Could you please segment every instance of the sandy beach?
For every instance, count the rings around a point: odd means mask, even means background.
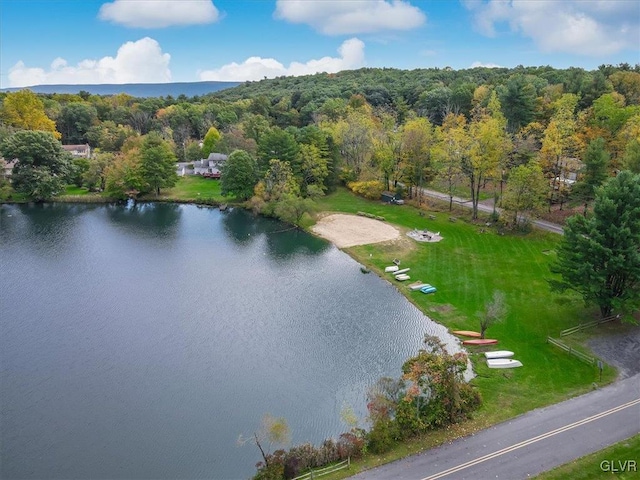
[[[392,226],[381,221],[361,216],[342,214],[331,214],[320,219],[311,229],[316,234],[332,242],[339,248],[344,248],[353,246],[384,242],[400,238],[400,231]]]

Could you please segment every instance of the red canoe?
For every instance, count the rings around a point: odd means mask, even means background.
[[[480,338],[481,334],[478,332],[472,331],[460,330],[458,331],[453,331],[452,333],[456,335],[469,337]]]
[[[473,339],[469,340],[464,340],[462,343],[465,345],[486,345],[497,344],[499,340],[493,339]]]

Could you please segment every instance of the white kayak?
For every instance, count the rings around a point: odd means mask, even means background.
[[[514,368],[523,366],[521,362],[517,360],[506,358],[502,358],[498,359],[488,359],[487,364],[489,368],[500,368],[504,369],[509,368]]]
[[[487,359],[495,359],[512,357],[514,354],[514,352],[503,350],[499,350],[501,351],[495,351],[485,352],[484,354]]]
[[[410,276],[405,274],[400,274],[394,277],[398,281],[405,281],[410,279]]]
[[[392,265],[394,266],[389,266],[385,267],[385,272],[387,273],[391,272],[395,272],[399,270],[399,267],[396,265]]]

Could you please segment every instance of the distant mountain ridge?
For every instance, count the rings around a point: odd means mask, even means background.
[[[35,93],[50,94],[56,93],[63,94],[77,94],[82,91],[88,92],[95,95],[112,95],[124,93],[138,98],[176,96],[184,95],[188,97],[199,96],[238,86],[242,82],[204,81],[202,82],[186,82],[152,83],[108,84],[76,84],[38,85],[27,87],[14,87],[1,89],[2,92],[13,92],[25,89],[29,89]]]

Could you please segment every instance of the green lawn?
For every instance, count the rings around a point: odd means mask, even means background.
[[[361,211],[385,217],[387,221],[403,229],[403,233],[414,228],[440,232],[444,240],[438,243],[418,243],[403,235],[403,239],[393,244],[381,244],[355,247],[345,250],[360,262],[390,281],[429,317],[451,329],[479,330],[476,314],[496,289],[504,292],[509,311],[507,320],[490,328],[486,337],[499,339],[499,348],[514,351],[524,367],[512,370],[494,370],[487,368],[479,349],[470,350],[477,377],[472,381],[481,391],[484,403],[471,421],[451,429],[449,433],[452,437],[463,435],[538,407],[554,403],[587,391],[600,382],[598,368],[582,362],[546,342],[547,336],[558,336],[559,331],[592,318],[596,311],[586,310],[580,298],[572,295],[559,295],[550,292],[547,281],[551,275],[548,268],[560,236],[536,230],[527,235],[500,235],[483,223],[473,224],[463,218],[468,212],[458,211],[455,215],[459,220],[451,223],[450,212],[420,211],[410,206],[388,205],[355,197],[343,189],[320,200],[320,210],[353,213]],[[438,287],[437,293],[429,295],[410,291],[406,285],[395,281],[384,269],[395,257],[401,260],[401,267],[410,267],[411,282],[420,280]],[[608,383],[615,378],[615,370],[606,366],[601,383]],[[440,440],[434,438],[419,442],[413,448],[418,450]],[[401,457],[410,447],[404,446],[389,455],[387,459]],[[370,457],[356,469],[381,463],[379,459]]]
[[[581,458],[535,477],[539,480],[562,480],[566,479],[579,480],[594,480],[614,477],[621,480],[640,478],[640,434],[598,452]]]
[[[220,194],[220,181],[212,179],[205,178],[196,175],[180,177],[176,186],[170,189],[161,190],[161,197],[166,200],[173,200],[185,202],[191,201],[198,203],[217,203],[224,202],[225,198]],[[148,199],[153,199],[151,195]]]
[[[67,185],[65,189],[65,193],[62,195],[85,195],[89,194],[89,192],[87,188],[83,187],[78,187],[74,185]]]

